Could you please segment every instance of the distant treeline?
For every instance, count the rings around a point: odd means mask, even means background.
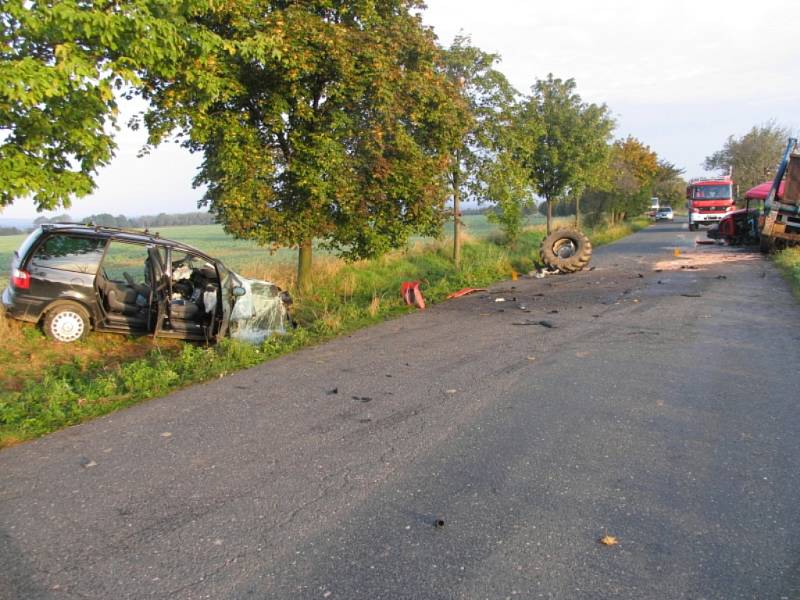
[[[25,230],[20,229],[15,227],[0,227],[0,236],[6,236],[17,235],[25,233]]]
[[[153,227],[196,225],[207,225],[215,223],[214,216],[207,212],[193,212],[191,213],[161,213],[157,215],[149,215],[134,217],[127,217],[123,215],[114,215],[107,213],[95,214],[79,220],[72,219],[69,215],[65,214],[50,218],[40,217],[34,221],[35,225],[50,223],[76,222],[93,224],[103,226],[143,229]]]

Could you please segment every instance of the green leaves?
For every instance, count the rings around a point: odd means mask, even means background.
[[[210,50],[187,56],[173,74],[153,72],[143,74],[143,94],[154,106],[144,119],[154,144],[176,129],[183,134],[188,148],[204,155],[195,184],[208,186],[204,201],[233,235],[271,246],[296,246],[311,238],[353,260],[376,255],[404,243],[411,234],[437,231],[443,217],[444,188],[442,175],[460,115],[457,96],[438,68],[439,54],[431,34],[408,11],[418,3],[401,0],[349,2],[314,1],[301,3],[250,1],[231,3],[203,16],[203,27],[224,41]],[[204,65],[199,76],[194,63]]]
[[[757,185],[772,178],[791,133],[790,129],[771,121],[753,127],[741,137],[730,136],[726,141],[723,148],[705,159],[704,168],[709,171],[721,171],[727,174],[729,167],[733,172],[733,178],[738,186],[740,195]]]
[[[69,205],[73,197],[86,195],[93,190],[95,172],[112,159],[115,147],[113,138],[117,115],[116,93],[130,94],[145,73],[173,74],[189,48],[211,49],[220,43],[216,37],[195,26],[192,19],[211,8],[212,2],[155,0],[136,0],[120,3],[90,3],[68,0],[53,3],[7,0],[4,4],[4,17],[0,22],[0,134],[0,208],[20,198],[31,196],[39,210]]]

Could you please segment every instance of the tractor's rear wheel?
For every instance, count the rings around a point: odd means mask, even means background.
[[[540,259],[549,269],[556,269],[565,273],[570,273],[579,271],[586,267],[590,261],[592,252],[592,245],[587,236],[580,231],[568,229],[555,230],[543,240],[540,249]]]

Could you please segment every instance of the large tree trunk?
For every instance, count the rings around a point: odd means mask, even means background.
[[[580,196],[576,196],[575,203],[575,229],[578,230],[580,229]]]
[[[298,258],[297,285],[298,289],[301,293],[309,290],[311,286],[312,254],[312,240],[306,240],[300,244],[299,249]]]
[[[551,199],[547,197],[546,202],[547,206],[546,223],[546,231],[548,236],[552,230],[551,224],[552,218],[552,208]]]
[[[453,259],[455,267],[459,270],[461,263],[462,227],[460,205],[461,199],[460,194],[460,190],[458,186],[458,181],[456,178],[453,190]]]

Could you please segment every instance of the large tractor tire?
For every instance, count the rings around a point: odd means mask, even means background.
[[[591,243],[586,235],[579,231],[568,229],[555,230],[543,240],[540,249],[541,260],[549,269],[556,269],[564,273],[570,273],[579,271],[586,267],[591,259],[592,249]]]

